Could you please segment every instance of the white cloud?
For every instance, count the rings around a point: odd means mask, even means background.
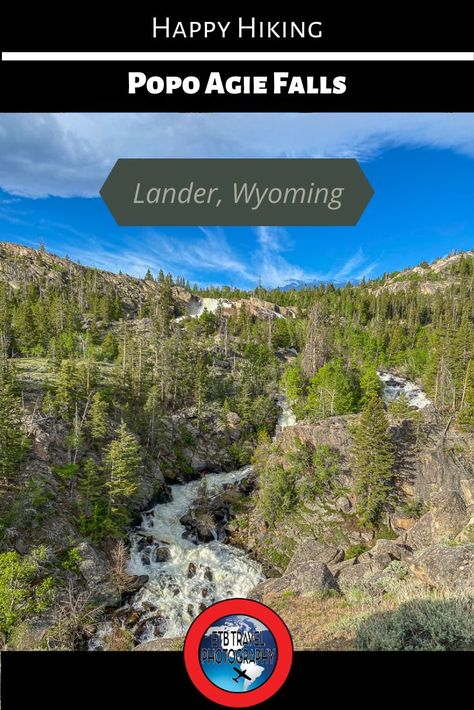
[[[178,239],[174,236],[151,230],[140,238],[123,236],[119,247],[115,243],[55,222],[45,221],[45,226],[52,228],[61,236],[61,255],[67,254],[85,264],[116,272],[121,271],[137,277],[143,277],[149,267],[155,275],[159,269],[188,278],[193,284],[197,279],[202,285],[225,284],[249,288],[257,287],[260,279],[264,287],[279,287],[293,281],[303,282],[333,282],[358,281],[367,276],[377,267],[376,263],[368,263],[361,250],[357,250],[351,257],[330,271],[310,271],[290,262],[282,253],[291,250],[291,241],[286,231],[281,228],[266,227],[256,228],[257,239],[250,250],[238,253],[229,243],[224,230],[219,228],[196,228],[196,236],[183,236]],[[199,274],[206,274],[206,282],[199,281]]]
[[[360,247],[359,250],[350,258],[339,269],[334,276],[334,281],[341,281],[354,274],[354,270],[358,267],[364,262],[364,258],[363,253]]]
[[[12,194],[41,197],[49,195],[95,197],[117,158],[122,157],[356,157],[362,160],[372,159],[385,149],[393,146],[430,147],[453,150],[474,158],[474,114],[165,114],[0,114],[0,187]]]

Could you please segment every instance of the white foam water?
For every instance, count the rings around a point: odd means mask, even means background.
[[[297,422],[296,416],[284,396],[278,397],[277,403],[281,410],[280,414],[277,421],[278,431],[281,431],[288,427],[295,426]]]
[[[172,487],[172,501],[156,505],[152,510],[143,514],[141,528],[131,534],[131,552],[128,571],[134,575],[149,575],[149,580],[133,598],[132,607],[141,611],[149,609],[151,605],[159,611],[162,620],[159,636],[176,637],[185,634],[190,624],[202,607],[229,597],[246,597],[249,591],[264,579],[260,565],[249,557],[241,550],[216,539],[208,543],[195,544],[184,537],[185,529],[179,520],[193,505],[199,496],[201,487],[204,482],[207,496],[217,495],[229,484],[237,483],[250,473],[252,467],[248,466],[237,471],[209,474],[203,479]],[[141,642],[156,637],[156,624],[150,623],[140,636]],[[164,561],[156,561],[156,549],[162,547],[167,549],[168,558]],[[143,536],[152,538],[154,543],[143,546]],[[148,612],[151,620],[157,613]]]
[[[383,393],[383,399],[387,404],[397,399],[401,394],[405,395],[410,406],[420,410],[431,404],[431,400],[426,395],[416,384],[404,378],[385,371],[378,371],[378,375],[384,384]]]

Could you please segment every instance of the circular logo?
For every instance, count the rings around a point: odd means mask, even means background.
[[[293,648],[290,634],[282,619],[270,608],[258,602],[244,599],[231,599],[214,604],[199,615],[189,629],[184,646],[184,658],[187,671],[196,688],[211,701],[230,707],[248,707],[263,702],[276,693],[285,681],[291,668]]]

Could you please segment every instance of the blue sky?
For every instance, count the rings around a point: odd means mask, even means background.
[[[155,273],[160,268],[202,284],[225,284],[253,288],[261,275],[264,286],[275,287],[293,280],[356,281],[436,258],[454,249],[474,249],[474,114],[272,114],[108,114],[5,114],[0,116],[0,239],[35,246],[44,241],[46,249],[101,268],[143,275],[149,266]],[[357,157],[376,193],[356,227],[338,228],[175,228],[118,228],[97,192],[118,157]]]

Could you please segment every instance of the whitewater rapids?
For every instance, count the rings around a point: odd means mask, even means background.
[[[202,608],[222,599],[233,597],[246,597],[250,590],[265,578],[260,565],[249,557],[241,550],[215,539],[209,543],[194,544],[182,536],[186,529],[179,521],[198,499],[203,480],[196,480],[181,486],[172,486],[172,500],[168,503],[156,505],[151,511],[143,514],[141,528],[131,535],[131,551],[128,571],[134,575],[149,575],[149,580],[133,599],[133,608],[146,609],[148,603],[159,609],[163,622],[160,636],[175,637],[184,635],[193,619]],[[237,483],[250,473],[251,468],[247,466],[237,471],[209,474],[204,479],[207,495],[212,497],[222,491],[228,485]],[[164,561],[156,561],[156,549],[165,547],[169,557]],[[142,641],[155,637],[154,628],[151,624],[149,630],[141,637]],[[144,536],[153,538],[153,545],[144,547],[140,544]]]

